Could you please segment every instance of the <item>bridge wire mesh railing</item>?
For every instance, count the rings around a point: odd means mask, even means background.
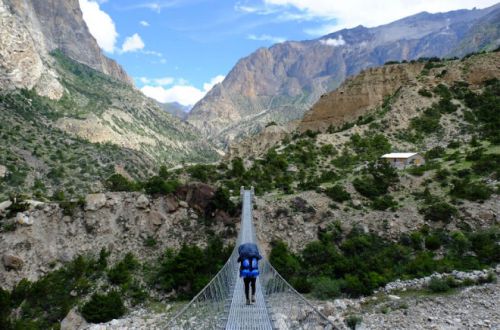
[[[232,297],[238,277],[239,263],[237,262],[238,256],[238,247],[241,243],[242,237],[242,230],[240,230],[235,247],[230,257],[222,268],[210,282],[184,307],[167,323],[167,328],[175,330],[188,329],[223,329],[226,324]],[[265,301],[272,318],[273,328],[283,330],[288,329],[304,330],[335,329],[334,324],[290,285],[274,268],[267,260],[263,259],[260,264],[260,280]],[[251,227],[251,236],[254,242],[259,244],[252,220]]]
[[[236,247],[224,266],[210,282],[183,308],[172,318],[168,324],[168,329],[180,330],[181,329],[219,329],[224,327],[226,320],[233,291],[237,278],[237,272],[239,268],[239,263],[237,262],[238,254]]]

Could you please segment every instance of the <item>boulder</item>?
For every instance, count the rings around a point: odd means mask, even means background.
[[[6,253],[3,257],[3,261],[4,267],[8,270],[20,270],[23,266],[24,265],[24,261],[19,257],[13,255],[7,254]]]
[[[149,205],[150,203],[148,198],[144,195],[140,195],[137,200],[136,203],[136,207],[140,209],[146,209]]]
[[[186,201],[190,207],[200,212],[204,214],[210,202],[213,198],[215,194],[215,188],[209,185],[201,183],[192,183],[187,185],[182,186],[177,189],[176,194],[180,200]]]
[[[179,206],[183,208],[187,208],[189,207],[188,203],[184,201],[180,201],[179,204]]]
[[[0,205],[0,214],[6,211],[12,204],[13,203],[9,200],[7,201],[1,202]]]
[[[105,194],[101,193],[97,193],[99,194],[90,194],[85,197],[85,210],[90,211],[96,211],[105,206],[106,204],[106,198]]]
[[[479,215],[477,215],[480,220],[489,223],[494,222],[496,216],[493,212],[487,211],[482,211],[477,214]]]
[[[316,209],[312,206],[308,204],[308,201],[300,197],[297,197],[291,201],[291,206],[293,210],[303,213],[316,214]]]
[[[172,213],[178,210],[180,205],[176,198],[173,196],[167,196],[165,199],[165,204],[168,212],[171,213]]]
[[[162,214],[161,213],[156,211],[153,211],[149,213],[149,217],[151,224],[153,224],[155,226],[160,226],[166,221],[166,217]]]
[[[6,167],[4,165],[0,165],[0,178],[5,178],[7,174],[7,170],[8,171]]]
[[[235,218],[233,218],[226,212],[222,210],[217,210],[214,218],[217,224],[218,223],[222,222],[225,225],[235,224]]]
[[[21,225],[30,226],[34,224],[33,219],[32,219],[27,215],[23,213],[18,213],[16,217],[16,222]]]
[[[77,307],[73,307],[67,315],[62,321],[60,327],[61,330],[67,330],[80,329],[85,328],[88,324],[85,320],[77,311]]]

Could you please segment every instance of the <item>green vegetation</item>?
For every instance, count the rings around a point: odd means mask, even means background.
[[[106,294],[100,294],[96,293],[92,295],[91,299],[82,307],[81,312],[83,317],[88,321],[94,323],[100,323],[107,322],[120,317],[126,312],[121,296],[118,291],[112,291]]]
[[[318,298],[331,298],[338,295],[357,296],[370,294],[373,290],[397,278],[406,279],[426,276],[436,272],[448,272],[454,269],[464,270],[480,269],[490,265],[494,265],[500,261],[500,247],[496,242],[500,237],[500,228],[496,227],[476,232],[459,231],[455,232],[447,232],[443,230],[432,231],[427,228],[402,236],[399,243],[393,242],[355,228],[342,239],[338,239],[338,228],[334,227],[320,235],[320,240],[309,243],[298,255],[291,253],[283,242],[274,242],[270,257],[270,261],[280,273],[302,292],[311,292]],[[434,251],[441,247],[445,254],[437,259]],[[425,239],[425,246],[421,243]]]
[[[2,329],[59,329],[59,324],[73,307],[78,306],[81,313],[88,322],[105,322],[123,316],[127,310],[126,306],[132,306],[152,300],[150,293],[157,290],[169,292],[175,289],[177,293],[174,298],[183,299],[191,297],[207,284],[211,277],[221,268],[233,249],[232,245],[224,247],[220,238],[212,238],[204,251],[195,246],[184,245],[179,251],[169,250],[157,261],[142,263],[137,260],[132,253],[128,253],[119,261],[112,265],[108,265],[109,253],[102,249],[98,257],[79,256],[59,269],[50,272],[35,282],[22,279],[10,292],[0,289],[0,322]]]
[[[212,239],[204,250],[196,246],[183,245],[178,252],[168,249],[161,259],[160,264],[154,276],[153,282],[163,291],[168,292],[175,290],[178,299],[189,299],[199,292],[222,267],[232,252],[233,247],[229,246],[224,248],[221,239]]]

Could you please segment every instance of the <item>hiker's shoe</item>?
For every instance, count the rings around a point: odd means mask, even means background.
[[[256,302],[255,295],[252,295],[251,300],[252,303],[255,303]]]
[[[246,299],[246,305],[251,305],[250,299]]]

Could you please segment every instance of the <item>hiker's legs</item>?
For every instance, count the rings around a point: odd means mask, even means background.
[[[243,279],[244,281],[245,295],[247,300],[249,300],[249,295],[250,285],[251,279],[249,278],[245,278]],[[255,292],[254,285],[253,287],[253,288]]]
[[[252,278],[249,280],[251,280],[252,296],[255,296],[256,288],[256,278]]]

